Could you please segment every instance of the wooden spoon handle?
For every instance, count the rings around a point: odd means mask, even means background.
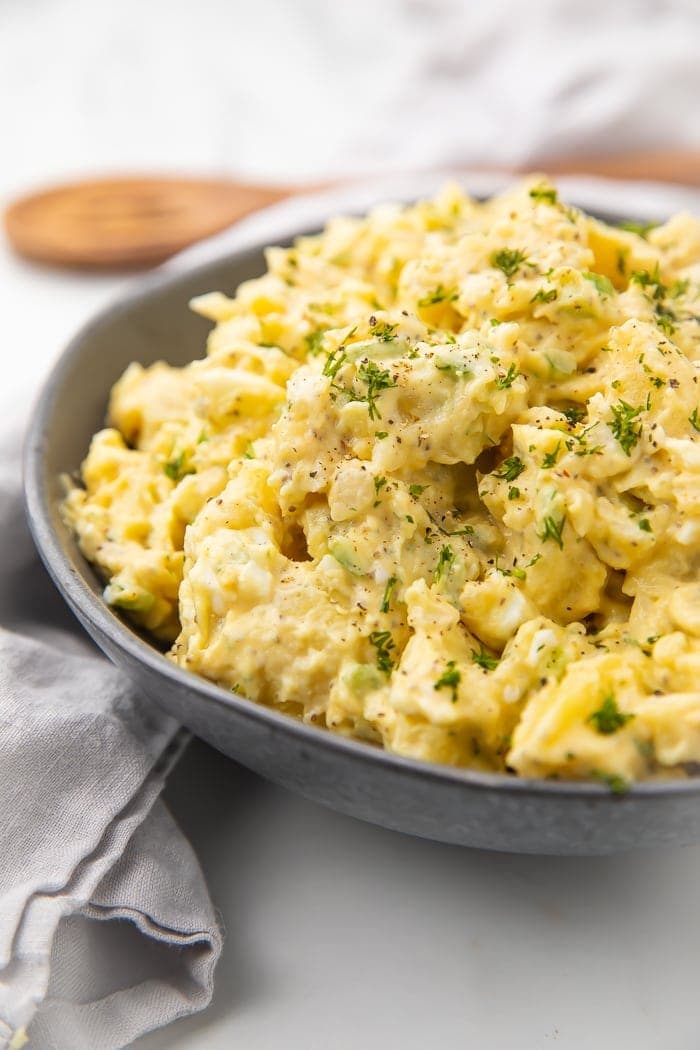
[[[619,179],[660,181],[700,187],[700,152],[677,150],[659,151],[639,151],[603,157],[558,158],[543,165],[546,171],[553,174],[587,174]]]

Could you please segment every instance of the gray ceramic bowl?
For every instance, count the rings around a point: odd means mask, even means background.
[[[160,358],[178,366],[202,354],[208,323],[191,313],[186,304],[192,296],[214,289],[230,290],[264,270],[262,247],[237,253],[187,272],[161,276],[144,283],[140,291],[99,315],[76,336],[50,376],[34,414],[26,445],[25,478],[28,517],[39,552],[62,595],[96,642],[151,701],[163,707],[203,739],[246,766],[284,786],[348,814],[398,830],[451,843],[505,851],[562,854],[597,854],[650,846],[689,844],[700,841],[700,779],[638,785],[622,796],[613,795],[603,785],[526,779],[457,769],[409,760],[301,723],[281,713],[257,705],[177,668],[102,602],[100,582],[59,517],[60,474],[78,469],[93,433],[103,424],[109,388],[133,359],[147,365]]]

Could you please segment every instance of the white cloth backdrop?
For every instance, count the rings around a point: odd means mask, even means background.
[[[13,189],[46,177],[104,169],[181,168],[282,180],[429,167],[438,164],[529,163],[559,154],[698,143],[696,107],[700,91],[700,8],[694,0],[422,0],[198,0],[197,4],[157,0],[122,0],[116,5],[78,0],[6,0],[0,7],[0,97],[20,103],[4,106],[5,137],[19,151],[11,166]]]

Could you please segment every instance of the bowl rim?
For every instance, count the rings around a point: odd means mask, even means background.
[[[69,607],[134,662],[145,664],[151,672],[217,705],[233,709],[239,717],[287,734],[296,740],[371,766],[380,765],[397,773],[470,790],[542,797],[587,799],[619,805],[640,798],[700,794],[700,775],[677,779],[632,782],[624,792],[616,793],[602,783],[588,780],[563,780],[483,771],[402,756],[359,739],[345,736],[304,722],[288,714],[233,693],[200,676],[179,667],[122,621],[88,585],[84,570],[77,570],[70,560],[54,524],[45,463],[46,427],[54,412],[62,382],[92,335],[121,315],[180,284],[189,284],[193,278],[207,273],[213,266],[260,256],[271,241],[244,244],[197,265],[179,269],[165,267],[148,276],[134,279],[124,291],[85,322],[63,349],[44,382],[31,410],[23,448],[23,481],[25,508],[30,532],[43,563]],[[73,539],[80,560],[90,567]],[[277,243],[287,242],[287,235]]]

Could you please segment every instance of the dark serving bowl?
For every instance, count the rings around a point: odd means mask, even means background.
[[[700,778],[640,784],[617,796],[601,784],[520,778],[459,769],[402,758],[361,742],[343,738],[247,700],[178,668],[107,606],[101,597],[102,585],[59,516],[60,474],[78,470],[93,433],[103,425],[109,389],[133,359],[147,365],[161,358],[179,366],[202,354],[209,323],[189,311],[188,299],[209,290],[234,290],[239,283],[264,271],[263,249],[259,247],[240,251],[183,273],[157,275],[120,303],[102,312],[75,337],[56,365],[35,408],[25,449],[25,489],[29,521],[40,555],[67,603],[100,647],[136,683],[141,692],[219,750],[271,780],[340,811],[397,830],[450,843],[513,852],[564,854],[601,854],[641,847],[688,844],[700,841]]]

